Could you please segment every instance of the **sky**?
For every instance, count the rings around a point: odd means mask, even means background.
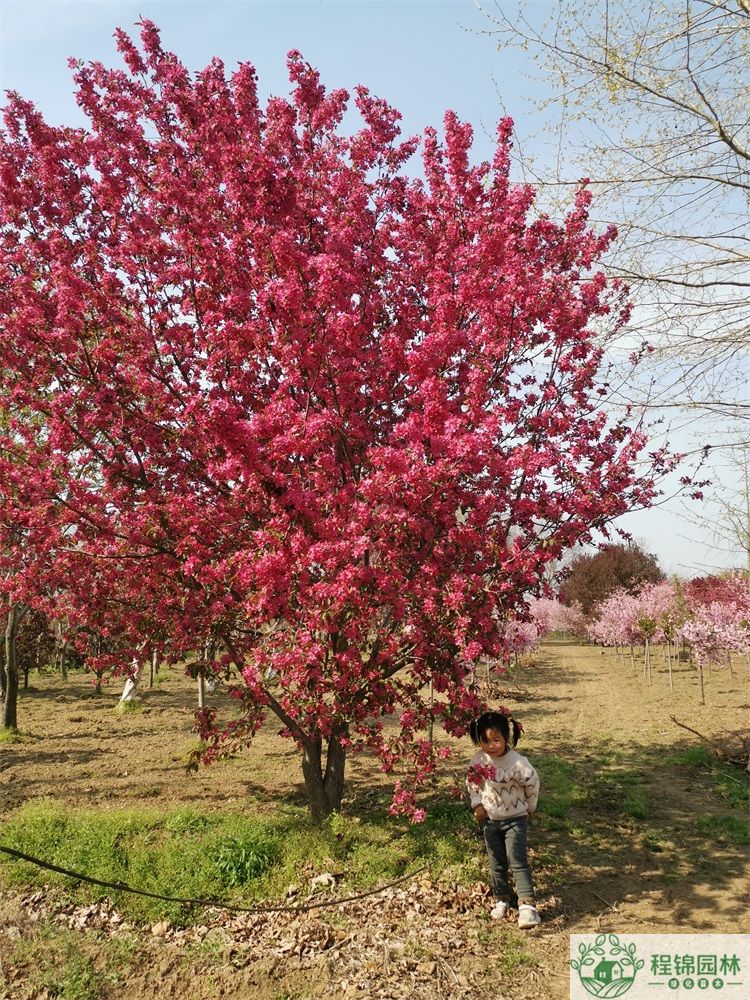
[[[286,53],[295,48],[320,71],[323,83],[330,88],[363,85],[401,110],[405,134],[421,133],[428,124],[439,128],[447,108],[474,125],[476,159],[488,159],[492,156],[494,131],[501,115],[511,113],[521,133],[539,133],[530,113],[530,102],[542,96],[534,71],[521,51],[499,50],[490,35],[491,22],[472,0],[349,0],[345,3],[326,0],[257,0],[175,0],[168,2],[113,0],[0,0],[0,89],[13,89],[35,102],[50,123],[80,125],[85,123],[74,101],[68,57],[118,64],[112,31],[118,26],[135,35],[141,15],[160,25],[164,47],[176,52],[188,67],[197,71],[218,55],[230,72],[239,61],[250,61],[258,71],[260,95],[287,94]],[[621,524],[643,547],[657,555],[665,572],[690,576],[742,562],[715,538],[710,524],[693,523],[713,516],[709,507],[677,498],[656,509],[628,515]],[[533,9],[540,18],[549,12],[554,0],[538,0]],[[681,434],[674,443],[677,450],[689,450],[696,442]],[[544,135],[535,148],[544,157]]]

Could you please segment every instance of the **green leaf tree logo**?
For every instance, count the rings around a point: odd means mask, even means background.
[[[578,956],[570,961],[570,965],[577,973],[580,981],[586,991],[593,996],[604,998],[620,997],[627,992],[634,983],[637,972],[644,966],[644,961],[636,958],[636,945],[622,943],[616,934],[605,935],[599,934],[591,945],[581,943],[578,947]]]

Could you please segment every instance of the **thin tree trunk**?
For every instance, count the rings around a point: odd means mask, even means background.
[[[67,680],[67,652],[68,640],[63,638],[62,622],[58,621],[55,624],[55,637],[56,641],[55,656],[55,667],[60,671],[62,680]]]
[[[158,647],[154,647],[151,654],[149,672],[149,688],[152,688],[154,684],[155,676],[159,671],[160,667],[160,656]]]
[[[12,605],[9,610],[5,634],[5,668],[6,682],[3,706],[3,728],[17,730],[17,703],[19,679],[18,674],[16,647],[17,628],[26,610],[25,606]]]
[[[432,677],[430,683],[430,713],[428,727],[428,736],[429,742],[431,749],[434,745],[434,685]]]
[[[698,663],[697,666],[699,678],[700,694],[700,704],[705,705],[704,677],[702,663]]]
[[[5,643],[0,641],[0,699],[4,704],[7,682],[5,660]]]
[[[670,690],[674,691],[673,675],[672,664],[671,647],[668,641],[666,648],[668,671]]]

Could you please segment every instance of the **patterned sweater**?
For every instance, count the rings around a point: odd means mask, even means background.
[[[471,759],[466,784],[470,795],[471,807],[483,805],[491,821],[532,814],[537,806],[540,784],[537,772],[527,759],[510,748],[503,756],[494,758],[480,749]]]

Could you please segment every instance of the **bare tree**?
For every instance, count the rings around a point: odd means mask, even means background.
[[[710,512],[705,515],[690,511],[691,520],[699,526],[707,537],[712,537],[718,549],[733,556],[738,552],[742,554],[743,567],[750,578],[750,447],[731,448],[721,463],[717,463],[714,481],[716,488]]]
[[[635,330],[653,345],[650,378],[639,386],[639,401],[647,406],[679,410],[686,408],[713,417],[713,424],[702,424],[699,432],[713,440],[720,422],[723,440],[748,441],[750,365],[750,232],[747,225],[750,190],[750,105],[746,81],[750,67],[750,0],[684,0],[676,4],[614,0],[559,0],[551,6],[503,1],[483,8],[490,32],[501,46],[523,46],[532,54],[552,96],[542,103],[548,113],[556,107],[558,116],[546,120],[544,149],[532,159],[522,145],[523,164],[549,206],[583,176],[590,176],[602,221],[615,222],[621,234],[607,267],[630,283],[636,301]],[[727,420],[736,422],[727,437]]]

